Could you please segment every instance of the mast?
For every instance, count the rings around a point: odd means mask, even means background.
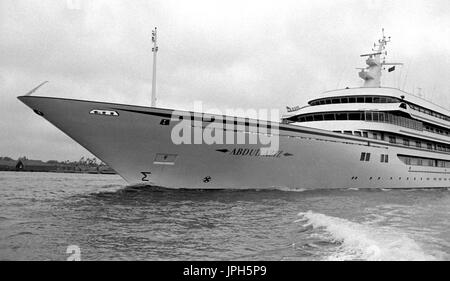
[[[404,65],[401,63],[386,63],[386,57],[381,58],[382,55],[386,56],[388,51],[385,51],[387,43],[391,42],[391,37],[385,37],[384,28],[382,30],[382,39],[378,39],[378,44],[374,43],[374,47],[372,49],[373,53],[365,54],[361,55],[361,57],[368,57],[366,61],[367,67],[360,70],[359,75],[364,81],[363,87],[381,87],[381,80],[382,72],[384,66],[389,65],[394,66],[389,69],[389,73],[390,72],[395,70],[395,65]]]
[[[155,28],[152,32],[152,38],[153,46],[152,50],[153,54],[153,70],[152,87],[151,106],[151,107],[155,107],[156,105],[156,73],[157,57],[157,53],[159,49],[158,45],[157,44],[157,27],[155,27]]]

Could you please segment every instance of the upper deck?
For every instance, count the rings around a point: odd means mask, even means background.
[[[382,97],[389,97],[397,100],[397,102],[405,102],[409,105],[412,105],[418,109],[419,112],[419,108],[427,113],[426,110],[430,112],[432,116],[439,114],[448,119],[445,121],[450,121],[450,111],[425,99],[416,96],[396,88],[384,87],[368,88],[370,87],[360,87],[358,88],[351,88],[341,89],[329,91],[322,93],[319,97],[308,102],[309,105],[313,105],[317,102],[321,100],[326,100],[327,98],[340,97],[338,98],[347,97],[367,96]],[[377,101],[372,103],[378,103]]]

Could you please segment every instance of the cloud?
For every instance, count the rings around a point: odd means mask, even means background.
[[[361,82],[354,68],[365,65],[358,55],[368,51],[383,27],[392,38],[389,57],[407,64],[403,69],[383,78],[386,84],[403,87],[410,92],[420,86],[427,99],[449,103],[445,96],[449,90],[450,28],[449,1],[384,1],[380,0],[302,1],[193,1],[95,0],[51,1],[2,0],[0,4],[0,138],[0,148],[3,154],[16,157],[20,155],[45,159],[76,159],[88,153],[52,126],[37,116],[15,98],[46,79],[52,81],[36,94],[134,104],[150,104],[152,62],[150,33],[153,27],[158,25],[160,48],[158,55],[158,105],[182,109],[192,109],[194,101],[201,100],[207,108],[283,108],[287,105],[303,104],[323,91],[346,86],[359,86]]]

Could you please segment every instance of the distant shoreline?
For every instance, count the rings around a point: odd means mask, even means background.
[[[52,160],[45,162],[38,160],[31,160],[24,157],[20,158],[17,160],[7,157],[0,157],[0,171],[21,172],[44,172],[63,173],[86,174],[118,174],[111,168],[103,163],[98,163],[96,159],[83,158],[78,161],[68,162],[70,161],[60,162]]]
[[[22,171],[14,170],[8,170],[0,169],[0,173],[3,172],[23,173],[46,173],[65,174],[88,174],[107,175],[119,175],[115,172],[87,172],[79,171],[75,172],[63,171],[26,171],[20,170]]]

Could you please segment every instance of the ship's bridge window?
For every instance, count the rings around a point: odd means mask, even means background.
[[[348,114],[346,113],[337,113],[336,116],[336,120],[348,120]]]
[[[324,114],[324,120],[335,120],[335,114]]]
[[[324,119],[322,114],[317,114],[315,115],[314,116],[314,121],[323,121],[323,119]]]
[[[312,101],[309,104],[312,106],[327,104],[350,103],[396,103],[400,102],[400,100],[396,98],[391,97],[375,96],[344,96],[340,97],[333,97],[320,99]]]
[[[349,113],[349,120],[361,120],[361,113]]]
[[[394,114],[382,112],[338,112],[334,113],[330,112],[326,112],[322,113],[300,115],[294,116],[289,118],[288,121],[295,122],[327,121],[340,120],[364,121],[375,122],[388,123],[413,129],[421,131],[423,130],[423,123],[409,118],[394,115]],[[432,128],[427,127],[429,131]],[[440,131],[444,134],[443,130]]]

